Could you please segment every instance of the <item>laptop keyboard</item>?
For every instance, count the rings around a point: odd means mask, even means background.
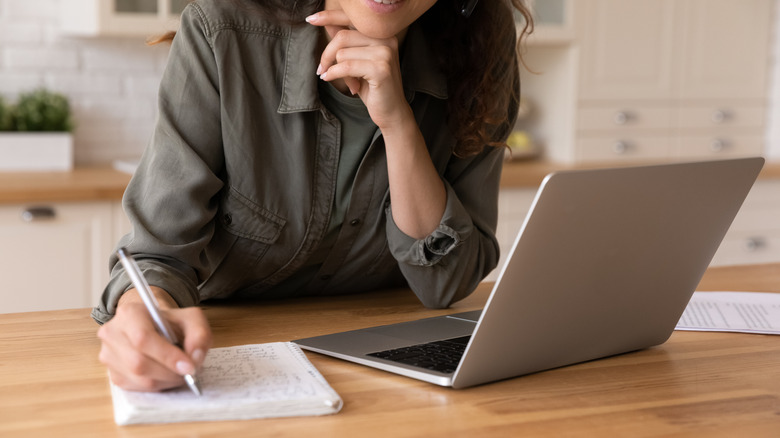
[[[437,341],[405,347],[377,352],[368,354],[368,356],[374,357],[444,373],[454,373],[469,341],[470,335],[461,337]]]

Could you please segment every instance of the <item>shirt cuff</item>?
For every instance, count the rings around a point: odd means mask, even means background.
[[[138,265],[149,285],[162,288],[172,297],[179,307],[188,307],[197,305],[199,301],[198,295],[187,282],[171,272],[164,266],[149,260],[138,260]],[[92,318],[100,324],[107,322],[115,315],[119,299],[125,292],[134,287],[120,263],[116,263],[111,280],[104,291],[100,301],[91,313]]]
[[[458,199],[453,190],[445,180],[445,185],[447,193],[447,201],[444,214],[438,227],[430,234],[421,240],[409,236],[399,229],[393,220],[391,205],[387,206],[386,213],[387,219],[386,230],[389,249],[396,260],[402,263],[419,266],[433,266],[460,245],[472,232],[473,226],[470,216]]]

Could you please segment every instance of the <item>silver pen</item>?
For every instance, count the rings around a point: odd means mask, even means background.
[[[176,335],[162,316],[159,311],[157,301],[151,291],[148,283],[142,274],[139,267],[131,255],[127,252],[125,248],[121,248],[116,251],[119,259],[131,280],[133,285],[141,297],[158,331],[172,344],[180,348],[183,348]],[[191,391],[200,397],[201,391],[197,378],[194,373],[185,375],[184,378]]]

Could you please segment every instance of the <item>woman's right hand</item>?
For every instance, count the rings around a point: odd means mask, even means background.
[[[98,336],[101,341],[99,360],[108,367],[111,382],[124,389],[138,391],[158,391],[184,385],[184,375],[194,373],[202,364],[211,343],[211,331],[206,318],[199,307],[177,308],[175,303],[167,293],[160,288],[152,287],[153,292],[157,298],[163,316],[182,341],[183,350],[171,344],[158,333],[150,316],[135,289],[124,294],[119,302],[115,316],[98,330]]]

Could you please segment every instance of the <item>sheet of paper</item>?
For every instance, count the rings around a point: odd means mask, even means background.
[[[766,334],[780,334],[780,293],[744,292],[695,292],[675,329],[680,330],[707,331],[721,331]]]

